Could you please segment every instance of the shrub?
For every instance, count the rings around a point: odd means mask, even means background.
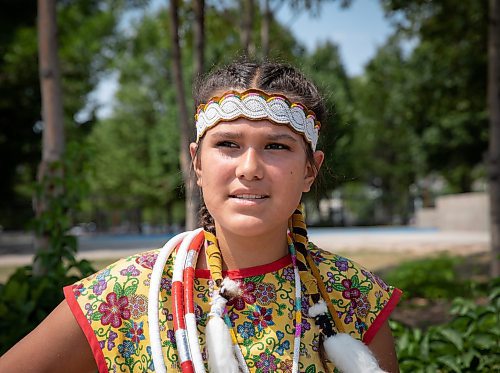
[[[431,327],[425,332],[419,329],[411,329],[395,322],[390,323],[396,338],[399,363],[402,372],[496,372],[500,371],[500,279],[491,280],[489,302],[485,305],[479,305],[470,300],[459,298],[455,299],[450,313],[455,317],[449,323],[438,326]]]
[[[403,263],[396,268],[391,270],[383,275],[384,279],[389,283],[393,284],[397,284],[398,288],[402,289],[406,298],[413,298],[418,297],[430,300],[441,299],[452,299],[458,296],[468,296],[472,294],[473,285],[470,281],[461,279],[457,274],[457,266],[462,262],[461,258],[444,255],[436,258],[429,258],[413,261]]]
[[[0,284],[0,355],[38,325],[63,299],[62,288],[95,271],[87,260],[76,260],[77,244],[77,239],[67,233],[70,227],[69,211],[76,205],[81,193],[81,185],[80,178],[67,172],[54,172],[46,177],[36,188],[39,198],[43,188],[43,182],[60,188],[65,192],[55,196],[46,196],[44,201],[48,206],[44,212],[34,220],[33,226],[38,235],[47,238],[48,246],[43,252],[37,253],[34,265],[20,268],[10,277],[4,285]],[[69,160],[65,159],[64,163],[53,163],[50,167],[72,170]]]
[[[9,278],[5,284],[0,284],[0,355],[7,351],[10,347],[36,327],[63,299],[62,287],[71,284],[80,278],[93,272],[92,266],[86,261],[75,261],[71,264],[67,263],[58,265],[51,270],[45,277],[33,276],[32,266],[21,267]],[[77,269],[78,276],[69,275],[68,271]]]

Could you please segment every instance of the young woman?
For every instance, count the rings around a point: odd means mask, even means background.
[[[325,156],[316,147],[325,109],[315,86],[293,67],[272,63],[235,63],[210,73],[195,89],[197,137],[190,147],[197,183],[202,191],[204,204],[201,212],[203,228],[176,236],[162,248],[126,258],[63,290],[67,299],[36,329],[0,359],[0,371],[76,372],[81,371],[120,372],[204,372],[334,372],[398,372],[398,366],[392,336],[386,321],[402,293],[350,260],[321,250],[309,242],[300,204],[302,193],[309,191]]]

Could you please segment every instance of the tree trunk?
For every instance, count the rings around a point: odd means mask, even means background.
[[[262,57],[266,60],[269,56],[269,39],[270,27],[272,18],[272,14],[270,8],[269,0],[264,0],[261,28]]]
[[[205,0],[194,0],[193,5],[195,15],[194,32],[194,40],[195,44],[194,49],[194,77],[198,78],[202,76],[204,72],[204,60],[205,38],[204,16]]]
[[[194,130],[195,126],[189,120],[183,80],[181,53],[179,39],[179,29],[178,0],[170,0],[170,14],[171,18],[170,22],[172,43],[172,66],[174,82],[177,92],[177,101],[180,124],[180,161],[185,187],[186,209],[186,229],[191,230],[198,226],[197,221],[199,201],[199,192],[197,186],[190,173],[191,163],[189,148],[190,139],[194,138]]]
[[[58,54],[56,10],[56,0],[38,0],[38,26],[39,74],[41,91],[43,128],[42,139],[42,159],[39,166],[37,178],[43,189],[40,195],[34,201],[35,216],[40,217],[48,209],[47,200],[62,192],[61,188],[51,183],[44,182],[48,177],[63,173],[61,168],[52,167],[53,163],[61,160],[64,152],[65,137],[64,130],[60,72]],[[34,241],[35,249],[38,254],[48,250],[49,241],[48,232],[37,233]],[[44,270],[39,260],[34,263],[34,274],[40,276],[44,275]]]
[[[194,0],[194,11],[195,15],[194,34],[194,78],[198,79],[202,77],[204,73],[205,59],[205,19],[204,15],[205,11],[205,0]],[[191,199],[191,207],[194,211],[190,219],[190,227],[195,228],[198,224],[198,214],[201,204],[201,199],[200,190],[191,176],[190,180],[192,191],[190,192],[192,196]],[[194,130],[193,135],[194,137]]]
[[[490,0],[489,23],[488,54],[488,105],[490,125],[489,146],[489,183],[491,244],[492,258],[490,271],[493,278],[500,276],[500,0]]]
[[[242,19],[242,23],[241,42],[243,50],[245,56],[253,56],[255,51],[254,45],[252,41],[252,36],[254,16],[254,0],[242,0],[242,13],[243,11]]]

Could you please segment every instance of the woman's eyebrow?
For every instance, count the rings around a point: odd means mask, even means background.
[[[211,135],[214,137],[218,139],[239,139],[243,137],[243,135],[241,132],[227,131],[217,131]]]
[[[211,137],[218,139],[240,139],[243,137],[243,133],[238,131],[220,131],[220,130],[211,134]],[[266,141],[286,141],[297,142],[296,138],[289,134],[284,133],[272,134],[273,133],[266,135]]]
[[[286,140],[294,142],[297,142],[297,139],[291,135],[284,133],[282,134],[269,134],[267,137],[268,140],[273,141],[282,141]]]

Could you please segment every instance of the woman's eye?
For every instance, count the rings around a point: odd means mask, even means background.
[[[271,143],[266,146],[267,149],[278,150],[287,150],[291,148],[287,145],[278,143]]]
[[[220,141],[216,143],[217,148],[218,147],[221,147],[236,148],[237,146],[238,145],[230,141]]]

